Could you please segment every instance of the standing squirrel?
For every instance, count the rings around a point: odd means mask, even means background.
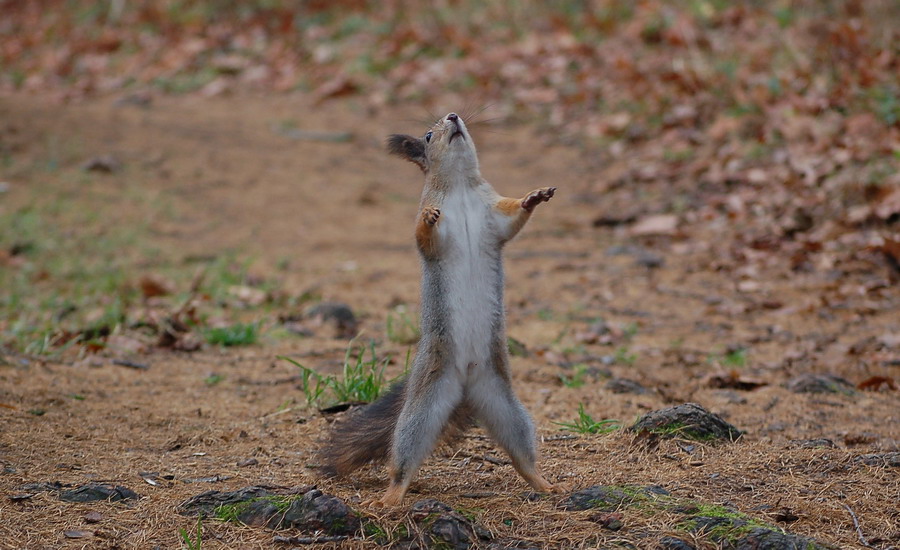
[[[411,371],[406,379],[392,387],[388,393],[335,427],[330,445],[324,450],[326,474],[346,475],[369,462],[389,462],[390,486],[380,501],[385,506],[398,506],[419,468],[443,436],[461,432],[474,418],[483,426],[494,441],[508,453],[515,469],[537,492],[556,491],[538,472],[535,434],[531,418],[513,392],[505,331],[503,248],[524,226],[536,206],[554,196],[555,186],[538,189],[519,199],[501,197],[481,175],[475,146],[463,120],[453,112],[436,122],[422,138],[393,134],[387,140],[388,151],[418,165],[426,175],[414,234],[422,262],[421,337]]]

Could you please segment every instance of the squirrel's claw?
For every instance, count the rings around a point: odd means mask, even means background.
[[[440,217],[441,213],[439,209],[432,207],[427,207],[423,210],[422,215],[423,219],[428,225],[433,226],[437,223]]]

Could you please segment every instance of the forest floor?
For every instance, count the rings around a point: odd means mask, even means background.
[[[396,529],[407,512],[370,510],[361,503],[384,491],[385,473],[372,468],[349,480],[322,479],[315,454],[335,417],[308,406],[297,362],[320,373],[339,373],[347,354],[374,353],[390,379],[404,370],[417,322],[419,267],[411,233],[421,187],[420,171],[383,151],[387,133],[423,133],[425,113],[391,108],[374,110],[353,97],[319,104],[306,96],[243,93],[220,97],[123,95],[63,104],[42,96],[9,93],[0,99],[0,138],[4,153],[0,202],[5,340],[0,368],[0,548],[176,548],[196,521],[178,514],[178,504],[197,493],[256,485],[292,487],[312,484]],[[864,244],[861,230],[830,243],[800,216],[771,225],[772,238],[749,221],[754,211],[741,194],[762,181],[726,188],[667,186],[665,177],[618,177],[587,148],[561,145],[538,125],[498,121],[473,126],[484,175],[502,195],[520,196],[539,186],[559,188],[506,251],[508,333],[526,349],[512,358],[514,388],[534,418],[541,440],[541,465],[549,479],[577,489],[596,484],[660,485],[673,494],[723,505],[839,548],[900,546],[900,476],[890,453],[900,450],[900,395],[888,383],[900,378],[900,296],[889,251]],[[469,513],[496,538],[567,548],[627,540],[641,549],[677,529],[673,522],[626,511],[622,530],[601,529],[586,512],[560,511],[555,494],[531,501],[528,488],[479,429],[427,460],[406,502],[431,496]],[[580,403],[595,420],[616,419],[626,426],[648,411],[694,401],[746,432],[737,442],[717,445],[670,440],[650,447],[626,431],[588,435],[563,431],[557,422],[573,422]],[[137,503],[66,504],[48,492],[13,501],[25,483],[122,484],[143,496]],[[273,532],[208,519],[203,522],[203,548],[271,548]],[[836,393],[797,393],[785,384],[807,373],[832,374],[851,383]],[[312,305],[346,303],[359,325],[342,331],[304,314]],[[640,384],[625,394],[606,384],[620,378]],[[235,341],[231,329],[250,331],[246,346]],[[343,545],[378,546],[373,538],[357,538]]]

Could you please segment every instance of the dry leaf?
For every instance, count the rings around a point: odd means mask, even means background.
[[[893,378],[884,376],[873,376],[857,384],[857,388],[861,390],[874,391],[879,391],[884,384],[891,390],[898,391],[898,386],[896,382]]]
[[[164,296],[172,294],[174,290],[174,285],[169,281],[157,275],[143,275],[139,281],[139,287],[144,298],[150,298],[160,296]]]
[[[661,214],[646,216],[641,218],[630,228],[629,233],[633,236],[664,235],[674,235],[678,226],[678,216],[670,214]]]

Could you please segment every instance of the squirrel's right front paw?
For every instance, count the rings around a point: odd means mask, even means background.
[[[439,209],[432,207],[427,207],[423,210],[422,215],[423,221],[430,226],[434,226],[438,221],[441,214]]]
[[[545,187],[533,191],[530,193],[523,199],[521,204],[523,209],[530,213],[540,203],[549,201],[554,195],[557,188],[555,187]]]

